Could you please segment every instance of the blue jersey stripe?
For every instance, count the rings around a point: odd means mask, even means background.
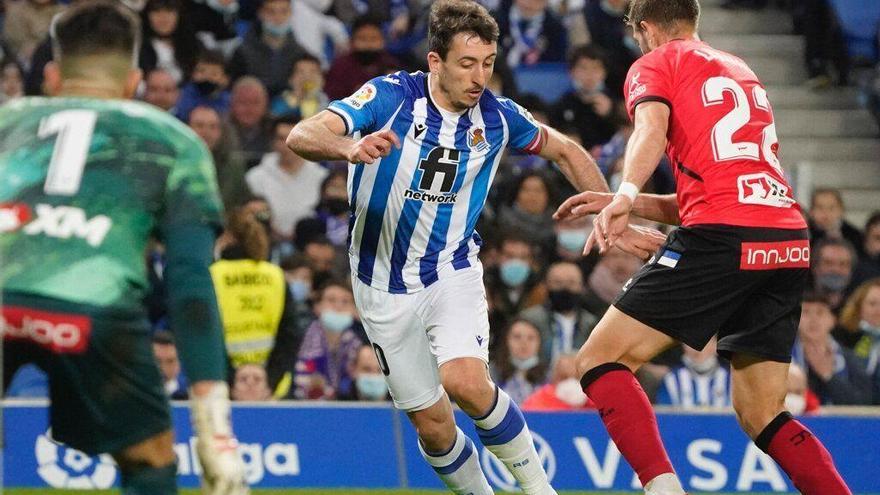
[[[420,261],[420,278],[424,286],[428,286],[438,280],[438,263],[439,255],[447,244],[447,236],[453,210],[455,203],[439,205],[427,247],[424,255]],[[455,194],[459,192],[465,178],[470,153],[467,138],[467,133],[472,124],[467,112],[459,118],[459,120],[455,135],[455,148],[461,151],[456,179],[451,192]]]
[[[357,199],[361,181],[364,171],[365,164],[359,164],[354,167],[354,172],[352,181],[352,185],[349,197],[350,197],[350,211],[348,233],[348,246],[351,247],[352,237],[352,232],[355,224],[356,216]]]
[[[423,202],[406,198],[396,227],[390,263],[389,286],[389,293],[406,293],[407,289],[403,279],[403,270],[407,262],[409,249],[413,232],[420,215]],[[426,135],[423,140],[418,159],[419,164],[426,157],[433,147],[431,143],[437,143],[443,120],[438,111],[431,105],[427,105]],[[417,190],[422,177],[423,172],[416,163],[410,188]]]
[[[377,250],[389,194],[398,169],[402,148],[392,147],[391,153],[381,160],[369,201],[359,250],[358,275],[359,279],[367,284],[371,284]],[[407,99],[398,113],[391,127],[398,136],[405,136],[412,122],[413,100]]]
[[[487,134],[487,140],[491,143],[492,148],[485,158],[472,187],[468,208],[466,228],[464,237],[455,252],[453,258],[453,267],[457,270],[469,267],[468,254],[470,249],[469,245],[489,190],[489,183],[496,158],[504,146],[503,126],[500,121],[500,111],[491,109],[483,111],[482,115],[487,133],[495,133],[495,135]]]

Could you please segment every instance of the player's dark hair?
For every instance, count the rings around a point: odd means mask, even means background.
[[[497,42],[499,35],[499,28],[496,21],[484,7],[475,1],[465,0],[440,0],[432,5],[429,22],[428,45],[429,51],[437,53],[444,61],[456,34],[465,33],[475,36],[488,43]]]
[[[629,10],[625,19],[626,23],[638,30],[641,22],[645,21],[654,23],[665,29],[672,29],[683,23],[695,28],[699,25],[700,7],[698,0],[631,0]]]
[[[841,193],[838,189],[830,188],[816,188],[811,195],[810,207],[812,208],[814,206],[816,199],[819,195],[829,195],[833,196],[837,203],[842,207],[844,206],[843,198]]]
[[[574,47],[568,54],[567,63],[570,70],[574,68],[580,60],[584,59],[597,61],[601,63],[603,67],[607,67],[607,61],[605,52],[599,47],[593,44],[585,44]]]
[[[55,59],[61,61],[68,57],[114,54],[131,57],[133,66],[137,66],[137,57],[141,41],[141,26],[139,18],[120,3],[100,0],[76,4],[54,18],[51,25],[50,31]]]

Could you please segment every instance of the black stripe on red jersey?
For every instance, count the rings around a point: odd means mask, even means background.
[[[634,113],[635,109],[639,104],[647,102],[659,102],[664,104],[672,110],[672,104],[668,99],[658,96],[645,96],[638,99],[632,104],[633,111]]]
[[[704,182],[703,178],[699,174],[685,166],[681,162],[677,162],[677,166],[680,172],[700,182]]]

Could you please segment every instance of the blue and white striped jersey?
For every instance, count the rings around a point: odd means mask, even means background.
[[[731,377],[730,372],[725,366],[720,366],[711,373],[699,374],[684,366],[674,368],[664,376],[656,395],[655,404],[662,405],[671,405],[686,408],[709,407],[716,408],[731,407]]]
[[[393,148],[390,155],[369,165],[352,163],[349,170],[349,195],[351,210],[349,251],[352,271],[367,285],[393,293],[412,293],[430,285],[450,270],[461,270],[474,265],[481,241],[475,229],[505,146],[529,153],[538,153],[543,145],[544,133],[527,111],[509,99],[496,97],[486,90],[475,107],[460,113],[453,113],[436,106],[431,98],[427,74],[400,72],[371,80],[350,97],[332,102],[328,109],[344,119],[348,135],[364,135],[384,129],[392,129],[401,140],[401,149]]]

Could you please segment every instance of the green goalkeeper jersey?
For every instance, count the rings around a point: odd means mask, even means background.
[[[37,295],[100,307],[139,310],[147,288],[145,253],[149,239],[177,226],[196,223],[220,226],[222,211],[211,155],[197,135],[172,116],[146,104],[131,101],[78,98],[25,98],[0,107],[0,286],[5,291]]]

